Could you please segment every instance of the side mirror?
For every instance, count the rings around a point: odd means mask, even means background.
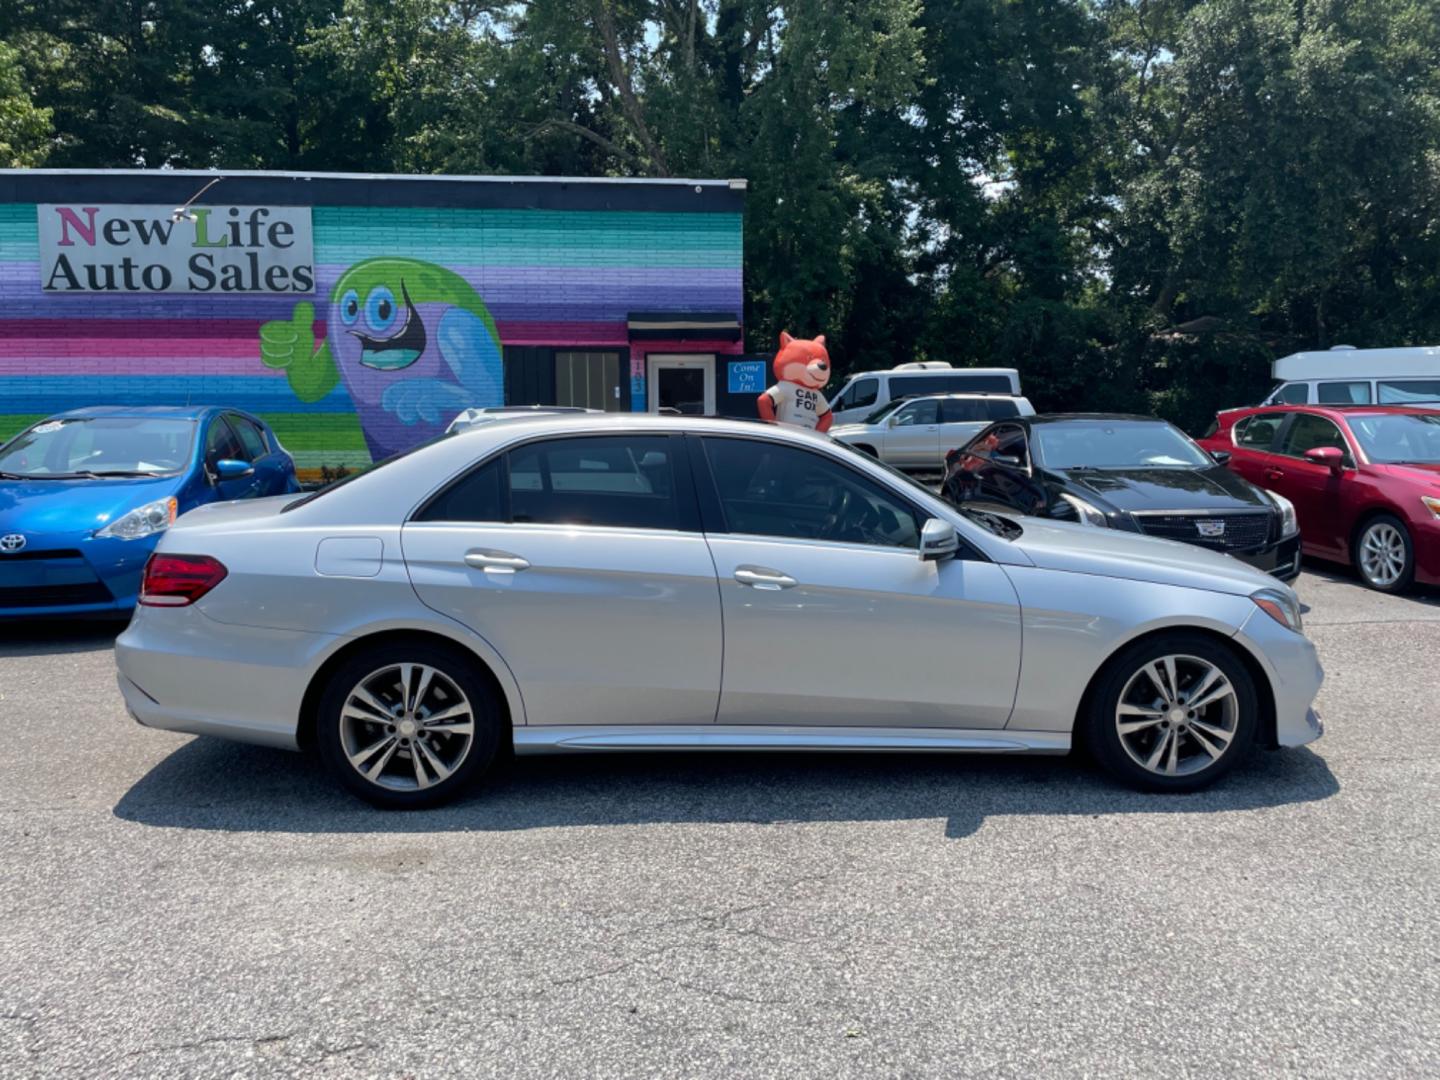
[[[253,467],[248,463],[234,459],[219,459],[212,465],[211,470],[216,480],[221,481],[244,478],[253,474]]]
[[[1210,455],[1218,465],[1225,465],[1231,460],[1232,456],[1231,452],[1220,450],[1210,451]]]
[[[1022,467],[1020,458],[1012,455],[992,454],[988,458],[993,464],[1017,468]]]
[[[953,525],[939,518],[930,518],[922,526],[920,541],[920,558],[924,561],[937,561],[953,558],[959,550],[959,536]]]
[[[1304,453],[1304,458],[1311,463],[1328,467],[1332,473],[1339,473],[1343,466],[1345,455],[1341,448],[1330,446],[1312,448]]]

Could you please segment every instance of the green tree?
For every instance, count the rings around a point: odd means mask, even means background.
[[[0,159],[6,168],[31,167],[42,164],[49,150],[52,136],[51,113],[49,109],[36,107],[26,90],[18,50],[0,43]]]

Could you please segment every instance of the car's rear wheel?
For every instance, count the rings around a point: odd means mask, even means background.
[[[1357,536],[1354,559],[1359,574],[1368,586],[1382,592],[1399,592],[1409,587],[1414,578],[1414,553],[1412,540],[1404,524],[1396,517],[1387,514],[1377,516],[1366,523]]]
[[[1118,779],[1143,790],[1177,792],[1196,790],[1210,784],[1234,767],[1250,747],[1258,726],[1259,699],[1251,672],[1230,648],[1203,635],[1175,632],[1149,638],[1120,652],[1104,669],[1091,695],[1086,722],[1085,741],[1101,764]]]
[[[476,674],[473,661],[460,652],[427,643],[386,643],[353,656],[333,674],[319,705],[317,741],[321,756],[334,776],[349,790],[377,806],[392,808],[417,808],[439,805],[461,793],[494,760],[501,730],[500,711],[491,687]]]

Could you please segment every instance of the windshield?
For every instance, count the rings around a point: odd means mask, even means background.
[[[451,429],[437,436],[352,472],[285,505],[280,512],[285,513],[310,503],[324,495],[404,458],[426,447],[453,436],[462,429]]]
[[[1077,420],[1034,425],[1033,434],[1040,462],[1049,469],[1193,468],[1210,466],[1215,463],[1203,450],[1175,427],[1164,421],[1136,420]]]
[[[144,417],[98,417],[47,420],[24,431],[0,450],[0,472],[28,479],[60,479],[81,476],[140,476],[172,474],[184,468],[190,459],[196,424],[194,420]]]
[[[1440,413],[1421,414],[1365,415],[1348,417],[1349,424],[1371,461],[1378,464],[1411,463],[1440,464]]]

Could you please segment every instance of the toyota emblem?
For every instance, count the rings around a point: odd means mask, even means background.
[[[16,533],[11,533],[0,537],[0,551],[7,553],[12,553],[17,552],[24,548],[27,541],[24,535]]]

